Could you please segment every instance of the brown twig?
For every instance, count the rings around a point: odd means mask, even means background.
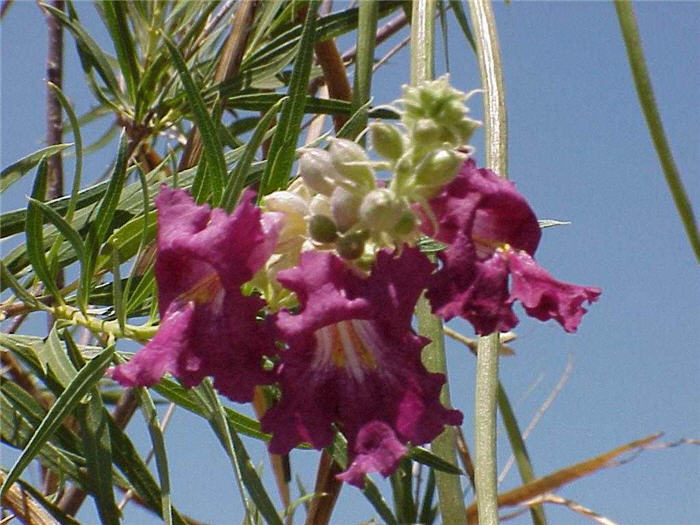
[[[2,498],[2,506],[10,509],[18,520],[25,524],[40,525],[58,525],[59,522],[52,517],[48,512],[22,489],[19,483],[14,483]],[[0,483],[4,483],[6,474],[0,470]]]
[[[238,75],[243,55],[246,48],[255,13],[256,5],[255,0],[241,0],[232,19],[231,30],[222,50],[214,77],[214,83],[218,84],[230,80]],[[178,166],[178,172],[195,166],[201,157],[203,149],[201,137],[197,128],[193,127],[189,134],[188,139]],[[225,100],[220,100],[221,109],[225,109]]]
[[[0,6],[0,19],[4,18],[5,15],[10,6],[13,4],[13,0],[4,0]]]
[[[375,45],[379,45],[392,36],[408,24],[408,20],[404,11],[400,13],[400,14],[394,17],[376,31]],[[351,46],[341,57],[342,63],[347,64],[352,63],[355,59],[357,51],[356,46]],[[324,82],[323,77],[315,80],[311,83],[310,92],[315,93],[320,85]]]
[[[315,494],[310,506],[305,525],[325,525],[329,523],[331,514],[336,502],[343,483],[336,478],[341,469],[328,452],[324,450],[321,455],[314,490]]]

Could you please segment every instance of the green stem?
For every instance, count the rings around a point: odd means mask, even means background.
[[[700,262],[700,236],[691,205],[686,193],[669,145],[655,100],[650,77],[647,69],[633,7],[628,0],[615,0],[614,2],[625,44],[638,96],[664,175],[692,248],[698,261]]]
[[[360,0],[359,5],[357,43],[357,49],[353,90],[353,112],[358,110],[369,101],[371,92],[371,84],[373,73],[375,42],[378,14],[378,0]],[[362,130],[367,126],[367,111],[365,110],[361,119],[357,123],[357,129]]]
[[[433,57],[434,45],[434,24],[436,9],[436,0],[415,0],[413,4],[411,32],[411,83],[415,84],[432,79],[434,75]],[[426,368],[430,371],[446,374],[447,370],[446,364],[444,338],[441,320],[432,315],[429,302],[422,296],[416,307],[419,333],[432,341],[423,351],[423,358]],[[466,525],[466,519],[460,477],[440,472],[435,472],[440,512],[444,525]],[[455,428],[447,427],[431,444],[431,450],[438,456],[454,465],[457,465]],[[441,401],[445,407],[451,407],[447,379],[441,393]]]
[[[434,23],[436,11],[436,4],[435,0],[417,0],[412,3],[411,36],[411,83],[414,85],[427,80],[432,80],[434,76],[434,61],[433,57],[434,45]]]
[[[421,297],[417,305],[416,312],[418,323],[418,330],[420,334],[431,339],[431,343],[424,348],[423,355],[423,360],[426,367],[430,372],[447,373],[444,339],[441,320],[431,314],[431,308],[429,302],[425,297]],[[466,519],[461,482],[459,476],[435,470],[435,474],[440,512],[443,523],[447,525],[458,524],[466,524]],[[456,449],[457,437],[455,428],[449,426],[437,437],[431,442],[431,450],[434,454],[456,466],[457,462]],[[450,399],[449,388],[447,380],[441,392],[440,400],[445,407],[450,407]]]
[[[55,318],[69,322],[70,324],[82,326],[94,333],[99,334],[103,333],[111,335],[117,339],[122,338],[130,339],[138,341],[147,341],[154,336],[158,329],[158,326],[135,326],[126,324],[121,328],[118,321],[103,321],[84,314],[79,310],[66,305],[60,305],[47,309]]]
[[[498,363],[500,340],[498,332],[485,337],[480,337],[478,343],[475,404],[475,484],[479,523],[483,525],[498,524],[496,437],[496,404],[498,388]],[[501,61],[496,26],[490,0],[469,0],[477,46],[477,52],[483,87],[485,91],[484,102],[487,166],[503,177],[507,178],[507,123]]]

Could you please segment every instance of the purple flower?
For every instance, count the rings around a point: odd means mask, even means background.
[[[157,335],[127,363],[116,367],[111,376],[125,386],[148,386],[157,382],[168,371],[189,387],[199,384],[205,376],[213,376],[216,388],[231,399],[242,402],[251,401],[255,385],[271,383],[273,375],[262,368],[263,355],[273,355],[274,342],[267,325],[256,320],[257,312],[265,305],[262,299],[241,294],[241,285],[250,280],[267,259],[274,248],[279,228],[279,215],[262,213],[246,198],[230,216],[222,209],[211,209],[206,205],[197,206],[187,192],[162,186],[156,201],[158,216],[157,253],[155,266],[161,322]]]
[[[428,340],[415,334],[411,327],[414,306],[433,268],[433,264],[415,248],[406,248],[397,256],[381,250],[369,276],[362,275],[332,253],[304,252],[298,267],[279,272],[278,279],[285,287],[295,292],[299,301],[299,314],[281,311],[275,321],[280,340],[287,342],[287,348],[282,354],[279,375],[282,397],[262,419],[262,428],[273,433],[269,451],[281,455],[305,440],[320,450],[331,443],[335,425],[348,439],[349,468],[339,478],[359,487],[364,486],[364,474],[377,471],[386,476],[394,471],[409,442],[415,445],[428,442],[438,435],[446,424],[461,424],[461,412],[444,408],[439,401],[439,394],[445,379],[443,375],[427,372],[421,361],[421,350]]]
[[[443,266],[432,278],[427,295],[435,313],[448,320],[456,316],[462,316],[473,324],[477,333],[484,335],[497,331],[508,331],[519,322],[512,310],[512,304],[516,299],[520,301],[528,314],[540,320],[556,319],[567,332],[575,332],[585,311],[582,305],[585,301],[592,304],[601,292],[596,287],[584,287],[555,280],[531,258],[539,243],[541,232],[535,215],[524,197],[517,192],[513,184],[487,169],[477,169],[473,160],[468,160],[454,179],[429,204],[437,225],[437,232],[428,217],[423,222],[424,232],[447,244],[448,248],[438,254]],[[509,274],[513,282],[509,293],[508,288]]]

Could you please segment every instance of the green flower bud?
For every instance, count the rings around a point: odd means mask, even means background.
[[[362,256],[364,252],[365,245],[368,235],[366,231],[358,231],[343,236],[338,239],[336,243],[336,249],[338,253],[342,258],[350,260],[356,259]]]
[[[431,145],[435,144],[439,144],[445,141],[446,135],[444,129],[433,120],[429,119],[419,119],[416,123],[412,130],[412,138],[415,146],[419,146],[422,148],[430,148]]]
[[[462,161],[462,157],[457,153],[451,150],[441,149],[429,153],[418,166],[415,175],[415,183],[420,186],[437,187],[444,185],[453,179]]]
[[[342,232],[347,231],[359,221],[359,209],[362,201],[361,198],[343,188],[338,185],[333,192],[330,199],[330,206],[333,217],[338,228]]]
[[[369,127],[372,145],[377,153],[383,157],[394,161],[400,158],[403,153],[404,147],[403,138],[398,129],[394,126],[386,124],[382,122],[373,122]]]
[[[335,241],[337,237],[337,230],[336,226],[331,218],[325,215],[313,215],[309,221],[309,236],[315,241],[321,243],[330,243]]]
[[[405,208],[400,201],[396,200],[392,192],[385,188],[381,188],[372,191],[365,196],[360,207],[360,216],[363,223],[369,228],[376,231],[390,231],[396,224],[400,218]]]
[[[334,168],[331,156],[327,151],[316,148],[304,150],[299,160],[299,167],[300,175],[306,186],[319,193],[326,195],[330,195],[334,188],[332,181],[334,177]]]
[[[349,140],[343,139],[333,139],[330,144],[329,151],[334,168],[341,178],[345,178],[356,185],[368,189],[375,188],[375,183],[374,174],[372,170],[369,166],[369,160],[363,148],[357,144]]]
[[[414,231],[416,224],[416,218],[410,210],[406,210],[401,216],[398,221],[395,225],[393,229],[393,233],[403,236],[408,235]]]

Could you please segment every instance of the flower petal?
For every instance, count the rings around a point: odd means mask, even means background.
[[[596,301],[601,292],[600,288],[580,286],[556,280],[545,270],[536,263],[527,253],[520,251],[511,251],[508,256],[508,264],[512,277],[511,301],[518,299],[523,305],[528,315],[543,321],[554,318],[568,332],[575,332],[586,310],[582,305],[586,300],[589,304]]]
[[[179,376],[188,376],[187,370],[193,368],[192,361],[197,361],[196,357],[189,352],[189,343],[193,329],[194,303],[189,303],[179,308],[174,303],[164,317],[157,334],[148,344],[134,355],[128,363],[115,367],[111,372],[112,378],[124,386],[150,386],[158,382],[165,373],[172,373]]]
[[[274,341],[268,325],[259,323],[255,317],[264,304],[261,299],[242,295],[240,287],[264,264],[274,248],[280,222],[278,214],[268,214],[264,218],[247,198],[229,216],[222,210],[196,204],[188,193],[163,186],[156,200],[158,212],[158,236],[155,272],[158,286],[161,326],[155,338],[133,357],[130,363],[117,367],[111,375],[121,383],[134,386],[155,384],[165,372],[170,372],[186,386],[194,386],[207,376],[212,376],[216,387],[221,393],[236,401],[251,401],[255,385],[271,383],[273,374],[262,369],[262,356],[275,354]]]
[[[346,471],[336,476],[340,480],[347,482],[362,489],[365,483],[364,475],[374,472],[378,472],[386,477],[395,471],[400,461],[408,450],[397,438],[392,428],[384,422],[378,421],[371,421],[362,427],[358,433],[354,453],[355,458]]]
[[[282,352],[279,373],[282,398],[262,419],[263,430],[274,433],[269,447],[272,453],[283,454],[302,441],[309,441],[318,449],[331,443],[335,425],[348,437],[350,462],[354,460],[362,429],[373,421],[382,423],[391,429],[400,443],[426,443],[440,433],[446,424],[460,424],[462,413],[444,408],[439,401],[440,390],[445,380],[444,375],[428,373],[421,361],[421,350],[428,341],[412,332],[410,314],[432,268],[432,264],[416,250],[405,248],[399,256],[381,252],[369,277],[352,270],[342,259],[328,253],[303,253],[299,267],[280,272],[279,279],[288,288],[296,292],[299,300],[299,313],[280,312],[275,321],[279,336],[289,347]],[[413,268],[416,273],[403,273]],[[358,463],[357,472],[364,471]]]

